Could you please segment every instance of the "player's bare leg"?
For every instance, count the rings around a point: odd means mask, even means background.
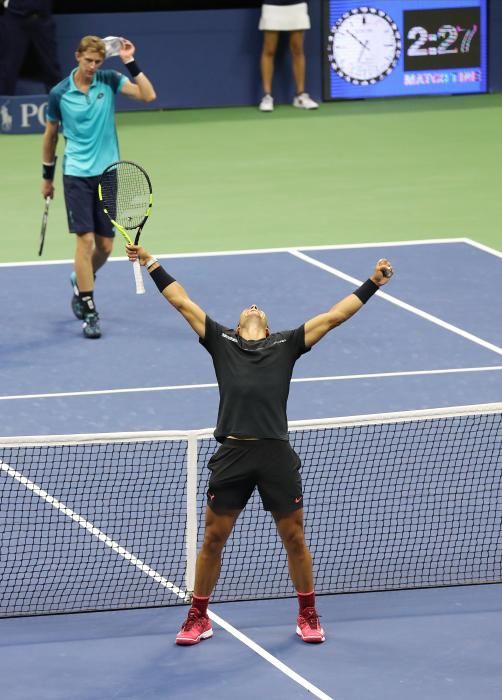
[[[288,557],[288,568],[291,579],[295,587],[296,591],[305,593],[313,590],[314,586],[312,568],[312,560],[311,555],[304,538],[303,517],[303,509],[299,509],[287,514],[283,514],[273,513],[278,532],[286,550]]]
[[[305,91],[305,65],[304,42],[304,31],[293,31],[290,33],[289,44],[292,61],[292,69],[296,90],[296,94],[299,95]]]
[[[93,291],[94,285],[93,261],[94,241],[94,233],[90,232],[76,235],[76,246],[74,264],[75,271],[79,290]]]
[[[205,524],[204,541],[197,558],[194,591],[201,596],[209,596],[217,582],[220,573],[222,552],[241,510],[227,511],[223,513],[217,513],[207,506]]]
[[[299,603],[299,611],[296,631],[303,641],[311,643],[317,643],[325,641],[325,634],[320,622],[315,606],[315,597],[311,554],[305,541],[303,521],[303,508],[286,514],[272,513],[277,529],[287,553],[289,574],[297,592]]]
[[[95,235],[95,245],[92,256],[92,266],[94,275],[106,262],[113,249],[114,238],[97,235]]]
[[[263,97],[260,103],[260,111],[269,112],[273,111],[274,105],[272,94],[272,84],[273,80],[275,56],[279,39],[279,32],[271,31],[265,31],[264,33],[262,50],[261,54],[260,63],[263,91]]]
[[[240,513],[239,509],[217,513],[207,506],[204,539],[203,544],[197,558],[194,591],[191,608],[185,621],[176,637],[176,644],[188,646],[196,644],[212,636],[212,627],[207,612],[208,601],[220,574],[222,551]]]
[[[94,279],[93,258],[95,246],[95,237],[93,233],[90,232],[82,234],[78,234],[76,238],[76,247],[74,264],[76,276],[76,283],[78,291],[78,296],[72,298],[72,309],[77,317],[83,319],[83,333],[86,338],[95,339],[101,337],[101,330],[99,324],[99,317],[95,307],[93,295],[94,287]]]

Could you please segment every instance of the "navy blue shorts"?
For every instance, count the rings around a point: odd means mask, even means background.
[[[82,177],[63,175],[64,192],[69,229],[71,233],[81,234],[91,232],[104,237],[114,237],[115,233],[113,226],[102,210],[98,195],[99,176],[91,177]]]
[[[279,440],[238,440],[227,438],[207,463],[211,473],[209,480],[207,494],[207,503],[214,511],[242,510],[257,486],[265,510],[280,513],[288,513],[303,507],[303,498],[300,472],[301,462],[299,457],[287,441]]]

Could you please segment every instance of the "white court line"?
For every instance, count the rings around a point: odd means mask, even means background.
[[[343,244],[304,246],[295,246],[257,249],[245,249],[183,253],[157,253],[156,257],[163,260],[201,258],[225,256],[251,255],[273,253],[289,253],[293,250],[302,251],[345,250],[390,247],[402,247],[411,246],[455,244],[462,243],[472,246],[501,258],[502,253],[492,248],[467,237],[452,238],[420,239],[405,241],[389,241]],[[74,259],[65,259],[61,260],[39,260],[16,262],[8,262],[0,263],[0,268],[7,267],[39,266],[54,265],[65,265],[74,263]],[[123,262],[129,259],[125,256],[118,256],[108,259],[108,262]]]
[[[190,384],[112,389],[46,393],[13,395],[0,396],[0,401],[34,399],[61,398],[88,396],[167,391],[171,391],[213,388],[217,388],[217,383],[202,383],[200,384]],[[417,376],[498,371],[502,370],[502,365],[476,367],[424,370],[404,371],[343,375],[336,375],[316,377],[293,378],[291,383],[299,383],[369,379],[373,379]]]
[[[27,489],[70,518],[138,569],[149,576],[157,583],[166,588],[185,601],[186,594],[182,590],[128,551],[98,528],[54,497],[50,495],[38,485],[24,476],[19,472],[0,460],[0,470],[16,480]],[[245,645],[320,700],[333,700],[332,698],[290,668],[231,625],[218,615],[209,610],[208,615],[212,620]]]
[[[67,516],[118,554],[135,566],[141,571],[151,577],[158,583],[183,599],[185,598],[185,594],[181,589],[154,570],[115,541],[98,528],[54,497],[49,494],[39,486],[6,463],[0,460],[0,469],[9,476],[15,479],[27,489]]]
[[[472,239],[466,238],[465,242],[472,246],[497,257],[502,258],[502,252],[485,245],[476,241]]]
[[[312,694],[322,700],[334,700],[332,698],[291,669],[234,627],[228,623],[219,616],[208,610],[208,614],[211,619],[266,660],[273,665],[279,670],[301,685]]]
[[[378,293],[379,297],[393,304],[427,320],[468,340],[496,353],[502,356],[502,348],[495,345],[437,317],[407,303],[387,293],[380,289]],[[295,249],[291,249],[290,254],[333,275],[338,277],[355,285],[361,285],[362,281],[335,268],[319,261]]]
[[[387,241],[381,242],[304,246],[233,250],[186,253],[156,254],[156,258],[169,259],[182,259],[187,258],[250,255],[273,253],[288,253],[292,250],[306,250],[310,251],[329,250],[343,250],[386,247],[397,247],[442,244],[472,243],[470,238],[439,238],[437,239],[420,239],[408,241]],[[41,260],[6,263],[0,263],[0,267],[39,266],[50,265],[73,264],[73,258],[63,260]],[[129,259],[125,256],[109,258],[108,262],[122,262]]]

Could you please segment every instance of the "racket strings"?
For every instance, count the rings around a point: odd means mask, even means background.
[[[127,230],[138,228],[143,222],[151,204],[151,189],[149,181],[143,170],[133,163],[121,162],[106,171],[100,182],[102,201],[110,217]]]

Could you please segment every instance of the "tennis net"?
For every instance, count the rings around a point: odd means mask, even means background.
[[[0,438],[0,617],[183,604],[193,588],[196,552],[202,541],[208,459],[217,447],[210,430],[179,432]],[[322,594],[497,582],[502,580],[502,495],[501,490],[502,404],[484,405],[290,423],[290,441],[302,459],[306,536],[313,556],[317,594]],[[287,562],[270,514],[264,512],[256,492],[238,521],[224,554],[221,576],[212,597],[213,602],[294,596],[295,592],[288,578]]]

